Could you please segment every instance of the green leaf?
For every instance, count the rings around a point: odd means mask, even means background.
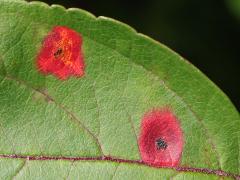
[[[112,179],[164,179],[172,177],[176,179],[219,179],[221,175],[229,178],[240,175],[240,130],[240,116],[228,98],[205,76],[197,69],[177,54],[163,45],[137,32],[128,26],[114,20],[103,17],[96,18],[88,12],[73,8],[66,10],[61,6],[55,5],[49,6],[40,2],[28,2],[13,0],[0,0],[0,7],[0,155],[0,173],[1,179],[9,179],[14,177],[18,179]],[[185,143],[180,165],[176,168],[158,168],[150,167],[140,162],[141,158],[139,153],[137,139],[139,135],[141,120],[144,113],[153,108],[169,106],[181,122]],[[71,78],[66,81],[62,81],[50,75],[45,77],[36,70],[36,58],[44,38],[55,25],[67,26],[82,34],[84,40],[83,45],[86,67],[86,75],[82,78]]]

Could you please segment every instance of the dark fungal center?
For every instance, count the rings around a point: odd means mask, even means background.
[[[164,149],[164,151],[167,147],[168,146],[166,142],[161,138],[157,139],[155,143],[156,143],[156,148],[159,150]]]
[[[62,48],[59,48],[54,54],[55,58],[57,58],[63,54],[63,52]]]

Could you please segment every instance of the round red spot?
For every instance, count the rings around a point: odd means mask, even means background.
[[[141,131],[139,139],[139,145],[141,157],[144,162],[153,166],[166,166],[170,167],[178,165],[181,158],[183,147],[183,134],[178,121],[174,114],[168,109],[154,109],[144,115],[141,126]]]
[[[73,30],[67,27],[61,26],[55,26],[52,30],[45,38],[41,49],[37,57],[37,66],[40,72],[44,74],[50,74],[54,75],[60,79],[64,80],[72,76],[80,77],[84,75],[84,62],[82,50],[82,38],[80,34]]]

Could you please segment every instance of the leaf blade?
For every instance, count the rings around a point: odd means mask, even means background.
[[[10,30],[8,37],[16,37],[15,41],[2,45],[1,53],[3,54],[4,64],[6,71],[27,83],[29,87],[46,89],[58,104],[63,104],[73,112],[75,116],[82,120],[94,135],[99,137],[99,141],[103,147],[104,153],[127,159],[140,159],[134,130],[138,135],[140,121],[142,114],[151,107],[169,104],[174,107],[176,114],[184,120],[183,124],[185,135],[188,137],[183,157],[182,164],[198,167],[209,167],[215,169],[219,168],[234,173],[239,173],[239,133],[237,129],[239,122],[239,115],[226,97],[196,69],[182,60],[182,58],[163,46],[143,36],[138,34],[127,26],[106,18],[101,17],[97,19],[81,10],[72,9],[67,11],[61,6],[54,6],[50,7],[39,3],[16,3],[23,8],[15,12],[15,4],[8,4],[9,0],[1,3],[1,13],[9,14],[13,13],[20,15],[14,27],[18,27],[22,17],[28,22],[15,31]],[[60,82],[51,77],[42,77],[34,70],[32,64],[34,57],[40,45],[40,41],[52,26],[57,24],[70,26],[83,34],[85,40],[84,49],[88,65],[87,76],[85,80],[71,80],[65,83]],[[92,144],[80,153],[77,144],[83,144],[85,138],[80,142],[76,140],[71,146],[71,137],[79,137],[76,130],[66,130],[66,132],[76,132],[68,136],[60,137],[66,140],[65,146],[55,144],[54,151],[48,151],[51,141],[56,141],[63,127],[69,126],[64,123],[58,126],[59,130],[55,127],[57,132],[43,149],[45,153],[61,155],[82,155],[99,156],[98,150],[92,150]],[[15,152],[10,146],[2,152],[7,153],[40,154],[39,147],[34,145],[33,138],[25,150],[21,149]],[[36,132],[31,131],[27,132],[36,138],[40,145],[50,132],[41,133],[41,129],[37,129]],[[15,17],[9,15],[2,23],[6,22],[1,32],[3,35],[10,27],[8,22],[14,22]],[[1,92],[7,92],[9,86],[3,79],[2,83]],[[218,132],[222,125],[226,128],[228,137]],[[215,134],[220,136],[214,138],[215,143],[204,141]],[[28,102],[33,93],[29,91],[24,100],[17,100]],[[25,89],[14,86],[11,91],[18,90],[30,91]],[[49,116],[62,113],[49,110]],[[233,121],[229,123],[223,119],[230,116]],[[117,115],[122,118],[112,122],[108,119],[114,119]],[[209,135],[205,135],[205,126],[210,130]],[[14,61],[14,56],[19,57],[21,63]],[[133,119],[134,131],[128,119]],[[220,115],[216,109],[220,107],[223,113]],[[14,139],[15,135],[10,133],[7,137]],[[190,143],[199,141],[200,147]],[[26,52],[22,52],[19,47],[23,45]],[[216,126],[219,119],[225,123]],[[28,108],[37,105],[26,103]],[[192,128],[195,132],[195,137],[191,137]],[[38,127],[37,122],[32,121],[34,127]],[[78,97],[73,91],[78,89],[77,94],[82,94]],[[43,97],[37,96],[44,105]],[[16,97],[19,92],[15,92],[11,97]],[[32,108],[26,117],[31,117]],[[214,147],[218,150],[218,155],[215,155]],[[82,99],[87,101],[83,104],[79,103]],[[211,110],[207,109],[205,104],[211,106]],[[74,149],[64,149],[63,147],[74,147]],[[1,100],[1,104],[7,104],[6,101]],[[9,47],[14,44],[14,46],[6,53]],[[50,127],[59,123],[55,121]],[[4,110],[10,107],[1,106]],[[108,135],[116,133],[112,138]],[[44,138],[36,136],[40,133]],[[221,107],[224,103],[228,108]],[[59,152],[58,149],[63,149],[64,152]],[[14,108],[8,113],[9,117]],[[9,142],[5,141],[0,144],[6,144]],[[205,82],[199,85],[198,81]],[[29,43],[33,41],[34,47]],[[97,122],[89,120],[98,119]],[[27,137],[23,142],[29,141]],[[27,76],[22,72],[28,72]],[[64,94],[70,94],[66,98]],[[8,95],[8,101],[12,98]],[[133,107],[137,103],[139,107]],[[233,144],[227,144],[230,140]],[[45,119],[42,123],[47,121],[52,122]],[[9,8],[4,9],[4,5]],[[29,23],[34,19],[34,23]],[[15,107],[11,103],[9,106]],[[27,121],[22,123],[27,125]],[[195,130],[201,126],[200,130]],[[223,155],[219,159],[219,154]],[[111,95],[103,95],[107,93]],[[63,142],[58,140],[60,144]]]

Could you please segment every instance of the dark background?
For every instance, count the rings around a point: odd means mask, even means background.
[[[218,0],[203,0],[199,1],[187,0],[147,0],[143,1],[119,0],[106,1],[92,0],[42,0],[49,4],[60,4],[66,7],[78,7],[87,10],[97,16],[107,16],[119,20],[128,24],[138,31],[151,37],[161,42],[180,54],[191,62],[203,72],[223,90],[230,98],[240,111],[240,57],[239,53],[240,49],[240,18],[234,16],[224,1]]]

